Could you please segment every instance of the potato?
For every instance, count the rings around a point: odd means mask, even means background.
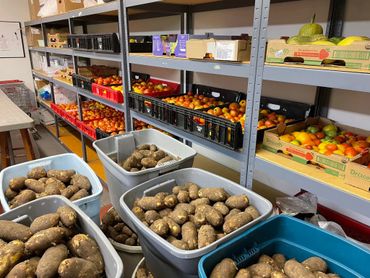
[[[0,239],[7,241],[18,240],[25,241],[29,239],[32,235],[31,229],[28,227],[22,224],[7,220],[0,220]]]
[[[50,183],[45,186],[45,191],[43,192],[47,195],[60,195],[61,193],[61,192],[57,184],[55,183]]]
[[[276,265],[279,269],[283,269],[284,267],[284,265],[286,261],[286,259],[284,255],[279,253],[277,253],[273,255],[272,258],[274,261]]]
[[[249,270],[247,269],[240,269],[236,275],[235,278],[252,278],[252,276]]]
[[[61,195],[69,199],[70,198],[81,189],[78,186],[74,185],[70,185],[68,186],[63,190],[61,190]]]
[[[163,201],[164,202],[165,197],[169,195],[167,192],[159,192],[155,194],[154,197],[156,197]]]
[[[0,249],[6,245],[8,243],[0,238]]]
[[[169,227],[167,223],[168,222],[163,219],[159,219],[155,221],[150,225],[150,229],[157,234],[162,237],[166,236],[169,231]]]
[[[327,265],[325,261],[319,257],[310,257],[302,262],[303,265],[311,271],[314,272],[318,271],[326,273],[327,271]]]
[[[84,189],[88,191],[91,190],[91,184],[88,178],[85,176],[78,174],[76,174],[72,176],[70,183],[72,185],[77,185],[80,189]]]
[[[201,248],[209,245],[217,240],[216,234],[214,228],[210,225],[204,225],[200,227],[198,234],[198,248]]]
[[[72,177],[76,172],[73,170],[49,170],[47,173],[47,177],[50,178],[54,177],[55,178],[65,183],[71,182],[70,181]]]
[[[30,259],[29,259],[17,264],[13,268],[8,274],[5,278],[26,278],[35,277],[35,275],[36,269],[40,259],[39,257],[34,257]]]
[[[128,240],[127,238],[124,244],[131,246],[137,245],[136,244],[136,240],[132,238],[128,238]]]
[[[213,208],[209,205],[203,204],[196,206],[195,213],[204,213],[204,214],[211,208]]]
[[[8,272],[18,263],[25,254],[25,245],[22,241],[18,240],[14,240],[5,245],[4,247],[0,249],[0,277],[5,277]]]
[[[181,230],[182,240],[188,244],[190,250],[196,249],[198,245],[198,235],[196,227],[195,227],[194,223],[190,222],[186,222],[186,223],[182,225]]]
[[[177,198],[179,202],[180,203],[189,203],[190,201],[189,192],[184,190],[180,190],[178,194],[177,193]]]
[[[173,210],[169,208],[166,208],[159,211],[159,213],[161,218],[162,218],[169,215]]]
[[[145,212],[145,221],[149,224],[151,225],[154,221],[159,219],[161,218],[158,212],[154,210],[149,210]]]
[[[237,214],[232,216],[226,220],[223,226],[223,231],[227,234],[228,234],[238,229],[253,220],[252,216],[249,213],[245,212],[241,212]]]
[[[138,146],[135,148],[138,150],[150,150],[150,145],[148,144],[143,144]]]
[[[235,263],[232,259],[228,258],[225,258],[219,263],[215,266],[211,273],[210,278],[234,278],[237,272],[237,268]]]
[[[123,234],[117,234],[117,235],[113,237],[114,236],[108,236],[110,237],[115,241],[120,243],[125,244],[126,241],[129,237],[127,235]]]
[[[217,202],[213,205],[213,209],[214,208],[220,212],[223,216],[226,216],[229,212],[229,208],[224,204],[226,203],[221,202]]]
[[[176,209],[180,208],[184,210],[189,214],[194,214],[195,212],[195,206],[192,205],[187,203],[180,203],[174,208]]]
[[[10,208],[12,208],[12,209],[21,205],[29,202],[35,199],[36,199],[36,193],[31,190],[28,189],[21,191],[18,195],[13,198],[10,203]]]
[[[166,156],[166,153],[164,151],[160,150],[154,152],[152,157],[157,161],[161,160],[162,159]]]
[[[196,227],[199,228],[203,225],[207,224],[206,216],[205,213],[201,212],[199,212],[194,215],[189,215],[189,221],[190,221],[195,224]]]
[[[250,205],[243,211],[250,213],[249,214],[252,216],[253,220],[256,219],[260,216],[260,214],[256,208],[254,206]]]
[[[164,208],[165,208],[165,206],[164,201],[156,197],[150,196],[145,196],[138,200],[137,205],[144,210],[160,210]]]
[[[160,165],[170,161],[174,160],[174,158],[168,155],[169,156],[166,156],[157,162],[157,165]]]
[[[303,266],[304,265],[300,263],[293,259],[291,259],[287,261],[284,266],[284,273],[290,278],[315,278],[315,275]]]
[[[230,212],[224,217],[224,221],[226,221],[232,216],[237,214],[241,212],[241,210],[237,209],[234,209],[230,210]]]
[[[46,229],[57,226],[59,222],[59,215],[56,213],[48,213],[50,214],[45,214],[36,218],[31,224],[30,229],[33,234]]]
[[[225,235],[225,233],[218,233],[216,234],[217,240],[223,238]]]
[[[271,271],[272,273],[273,269],[271,265],[266,263],[257,263],[250,266],[249,269],[252,275],[258,275],[258,276],[266,278],[271,276]]]
[[[145,167],[148,168],[152,168],[156,166],[157,165],[157,161],[155,159],[148,157],[144,158],[143,158],[140,163]]]
[[[185,223],[188,219],[188,214],[184,209],[180,208],[178,208],[171,212],[168,216],[169,217],[174,220],[177,224],[181,225]]]
[[[189,182],[191,183],[187,183],[189,195],[189,197],[193,200],[197,199],[198,197],[199,186],[197,184],[193,183]]]
[[[142,268],[139,268],[136,274],[135,278],[147,278],[147,274],[146,269],[141,267]]]
[[[46,183],[46,181],[50,178],[44,177],[37,180],[39,180],[39,181],[44,183],[45,185]]]
[[[25,188],[25,184],[24,183],[27,178],[25,177],[14,177],[16,178],[12,178],[9,183],[9,187],[10,189],[15,191],[19,191]]]
[[[163,220],[167,222],[169,229],[171,235],[175,237],[176,237],[181,233],[181,229],[180,227],[175,221],[170,218],[166,216],[162,218],[164,219]]]
[[[210,202],[208,198],[200,198],[193,200],[189,203],[192,205],[196,207],[199,205],[209,205],[210,203]]]
[[[13,191],[10,187],[8,188],[7,188],[4,194],[6,198],[10,201],[11,200],[15,197],[16,197],[18,193],[15,191]]]
[[[237,195],[231,196],[225,201],[225,205],[229,207],[231,209],[236,208],[242,210],[248,207],[249,203],[249,200],[247,196],[243,194],[244,195]]]
[[[209,205],[205,212],[206,219],[208,223],[215,227],[222,225],[224,223],[224,219],[222,214],[217,210],[214,208],[210,206]]]
[[[340,278],[340,276],[336,274],[330,273],[329,273],[326,275],[330,278]]]
[[[328,278],[331,276],[329,276],[325,273],[318,271],[316,272],[314,272],[315,277],[318,278]]]
[[[269,256],[265,254],[264,254],[260,256],[258,262],[261,263],[266,263],[272,265],[276,264],[275,263],[275,261]]]
[[[53,184],[60,190],[62,191],[63,190],[66,188],[65,184],[61,181],[56,178],[48,178],[45,183],[46,185]]]
[[[275,270],[271,272],[271,278],[288,278],[288,276],[286,276],[283,272]]]
[[[153,152],[149,150],[139,150],[138,152],[143,155],[143,158],[151,158],[151,157],[154,152]]]
[[[136,172],[141,171],[137,168],[132,168],[131,167],[130,172]]]
[[[184,185],[178,185],[173,187],[172,189],[172,193],[176,195],[181,191],[179,190],[183,190],[188,191],[188,185],[186,184]]]
[[[34,252],[40,252],[45,250],[48,248],[61,242],[66,235],[65,229],[61,227],[52,227],[47,229],[39,231],[29,238],[25,244],[26,251],[33,253]]]
[[[34,179],[39,180],[37,179],[43,178],[47,176],[47,173],[44,167],[36,167],[32,169],[27,173],[27,177],[30,179]]]
[[[137,217],[142,221],[145,220],[145,213],[143,209],[140,207],[136,206],[132,208],[132,211],[136,216]]]
[[[81,189],[70,198],[70,201],[75,201],[83,198],[89,196],[89,193],[85,190],[87,189]]]
[[[229,194],[222,188],[217,188],[213,187],[215,188],[203,188],[199,189],[198,193],[198,197],[201,198],[207,198],[211,201],[214,202],[225,201],[229,196]]]
[[[72,227],[76,225],[78,217],[77,218],[77,214],[75,210],[68,206],[62,206],[57,209],[57,214],[58,214],[63,225],[67,227]]]
[[[136,157],[136,156],[131,155],[133,156],[128,157],[123,163],[122,166],[126,171],[130,171],[131,169],[132,168],[137,167],[137,166],[139,162]]]
[[[36,273],[38,278],[51,278],[55,277],[58,273],[58,268],[61,262],[67,258],[68,256],[68,251],[67,247],[63,244],[61,244],[48,248],[42,256],[37,266]]]
[[[99,273],[103,273],[104,271],[104,261],[101,253],[97,244],[94,239],[85,234],[76,234],[68,243],[68,245],[69,249],[73,255],[84,259],[92,262],[96,267]]]
[[[62,261],[58,268],[58,273],[61,278],[96,278],[100,277],[100,273],[95,264],[87,260],[80,258],[70,258]]]
[[[167,196],[164,198],[164,203],[167,208],[172,208],[176,206],[178,202],[176,195],[172,194]]]
[[[174,239],[176,240],[174,240],[171,242],[170,243],[176,247],[183,250],[189,250],[189,247],[187,243],[182,240]]]

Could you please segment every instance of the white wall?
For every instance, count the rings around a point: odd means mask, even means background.
[[[25,35],[24,34],[23,39],[25,48],[26,58],[0,58],[0,80],[19,79],[24,81],[29,88],[33,89],[33,83],[32,78],[30,60],[29,62],[27,43]],[[28,1],[26,0],[0,0],[0,21],[20,21],[24,28],[24,21],[28,21],[30,18],[29,14]]]

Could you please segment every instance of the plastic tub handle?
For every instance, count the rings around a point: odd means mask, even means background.
[[[237,266],[239,268],[243,266],[244,266],[245,262],[249,260],[252,256],[253,257],[260,252],[260,249],[258,247],[254,247],[250,249],[248,249],[244,248],[242,253],[240,255],[236,256],[234,254],[233,259]]]
[[[154,195],[159,192],[163,191],[163,187],[169,184],[171,184],[172,187],[177,185],[176,181],[175,179],[171,179],[164,182],[149,188],[149,189],[144,190],[143,195],[146,196],[150,195],[150,196]]]

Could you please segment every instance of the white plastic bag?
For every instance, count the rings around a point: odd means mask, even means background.
[[[54,15],[58,14],[57,0],[46,0],[44,5],[42,7],[38,13],[38,16],[43,17],[51,16]]]

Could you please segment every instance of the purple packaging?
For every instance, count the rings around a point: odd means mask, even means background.
[[[153,35],[152,40],[152,51],[153,55],[158,56],[162,56],[164,52],[164,49],[162,40],[162,36],[160,35]]]
[[[186,58],[186,43],[189,39],[190,35],[186,34],[174,34],[170,35],[153,35],[152,40],[153,42],[152,47],[152,51],[153,55],[157,56],[168,55],[166,56],[171,56],[173,55],[177,57]]]
[[[174,52],[175,56],[177,57],[186,58],[186,43],[189,39],[189,34],[179,34],[177,37],[177,41],[176,46]]]

